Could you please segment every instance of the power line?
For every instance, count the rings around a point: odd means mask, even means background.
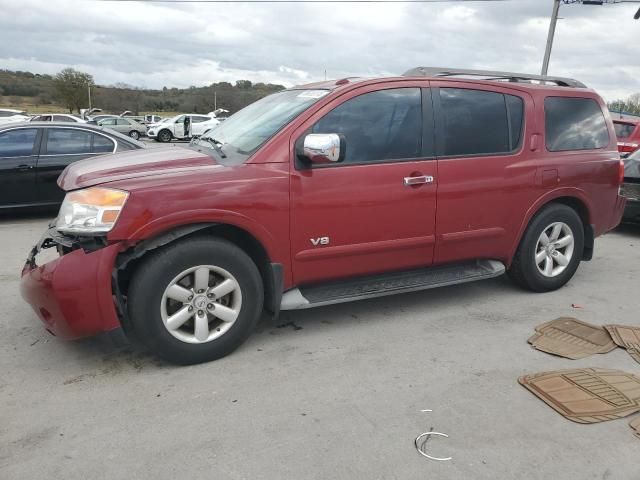
[[[353,4],[362,3],[471,3],[506,2],[513,0],[91,0],[101,2],[124,3],[156,3],[187,4],[226,3],[302,3],[349,3]]]

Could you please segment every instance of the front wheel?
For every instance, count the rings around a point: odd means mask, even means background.
[[[213,360],[231,353],[249,336],[262,310],[263,304],[263,285],[258,269],[245,252],[225,240],[208,237],[197,237],[179,241],[150,254],[136,270],[131,281],[128,299],[128,311],[135,335],[139,340],[160,357],[177,364],[192,364]]]
[[[168,130],[163,130],[158,133],[157,138],[160,142],[165,143],[166,143],[170,142],[173,137],[172,133]]]
[[[575,210],[564,204],[551,204],[543,209],[533,218],[522,239],[508,273],[515,282],[524,288],[537,292],[543,292],[558,289],[567,283],[575,273],[583,256],[584,240],[584,227],[581,219]]]
[[[129,132],[129,135],[132,139],[137,140],[139,139],[140,135],[138,131],[132,130],[133,131]]]

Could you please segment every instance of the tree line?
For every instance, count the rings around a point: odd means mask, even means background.
[[[89,106],[89,93],[91,97],[91,105],[110,113],[119,113],[128,110],[136,114],[151,112],[155,113],[170,112],[206,113],[214,110],[214,106],[227,109],[232,113],[265,96],[286,88],[277,84],[253,83],[248,80],[238,80],[233,84],[229,82],[217,82],[204,87],[149,89],[139,88],[122,83],[110,86],[96,85],[92,75],[68,67],[55,75],[37,74],[29,72],[0,70],[0,103],[7,104],[17,99],[30,100],[37,105],[51,105],[52,110],[62,108],[72,113]]]
[[[628,114],[640,116],[640,92],[632,95],[626,99],[622,99],[611,102],[608,103],[609,111],[615,112],[628,113]]]
[[[0,104],[11,103],[12,98],[30,99],[35,105],[51,105],[52,109],[62,107],[73,113],[89,106],[89,88],[91,92],[91,105],[109,113],[119,113],[128,110],[135,114],[148,113],[176,112],[207,113],[214,110],[214,106],[227,109],[232,113],[265,96],[286,88],[277,84],[253,83],[248,80],[238,80],[234,84],[227,82],[217,82],[204,87],[144,89],[121,83],[111,86],[96,85],[91,74],[67,68],[55,75],[37,74],[29,72],[0,70]],[[608,103],[609,109],[613,112],[621,112],[640,116],[640,93],[636,93],[625,99],[616,100]],[[1,97],[9,97],[7,101]]]

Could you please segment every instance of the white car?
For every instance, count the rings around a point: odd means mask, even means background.
[[[53,121],[58,122],[81,123],[88,123],[80,117],[70,114],[41,114],[36,116],[32,117],[30,121],[38,121],[49,122]]]
[[[14,123],[23,122],[29,121],[30,117],[24,111],[11,109],[0,109],[0,124]]]
[[[215,117],[209,115],[191,114],[178,115],[160,122],[148,125],[147,136],[161,142],[169,142],[173,139],[183,140],[187,140],[193,137],[202,135],[205,131],[210,129],[220,123]],[[185,120],[187,116],[190,120],[190,135],[186,135],[184,130]]]

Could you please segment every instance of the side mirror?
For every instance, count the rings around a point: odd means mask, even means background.
[[[333,133],[328,134],[309,134],[304,138],[303,149],[303,156],[312,163],[317,164],[325,164],[338,162],[344,160],[344,146],[340,135]]]

